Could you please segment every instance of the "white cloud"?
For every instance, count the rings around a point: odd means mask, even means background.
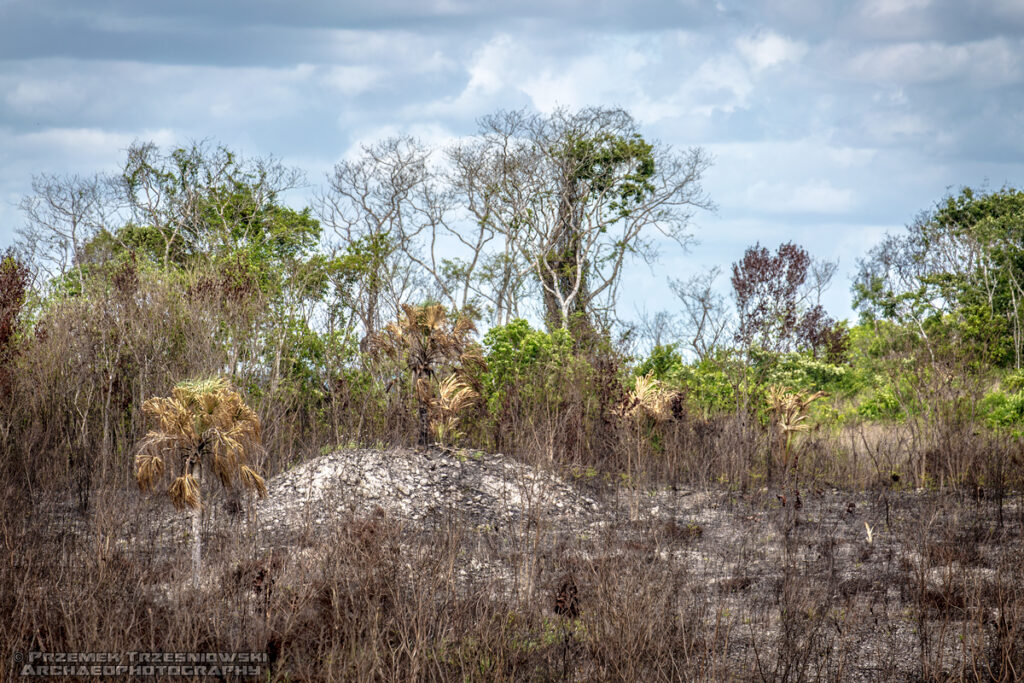
[[[932,4],[932,0],[866,0],[862,6],[862,13],[869,18],[887,18],[893,15],[902,14],[909,11],[925,9]]]
[[[527,65],[523,63],[530,58],[517,42],[507,35],[497,35],[476,52],[469,68],[470,79],[466,88],[467,92],[485,95],[495,94],[508,85],[507,78],[511,71]]]
[[[4,102],[21,115],[49,122],[60,116],[76,119],[87,127],[95,121],[108,123],[133,114],[158,125],[168,118],[179,120],[189,117],[231,119],[237,127],[251,121],[272,119],[301,108],[306,100],[302,93],[310,90],[317,80],[318,68],[308,64],[298,64],[287,68],[157,65],[138,62],[108,62],[72,63],[61,60],[14,63],[0,77],[0,91],[9,90]]]
[[[770,164],[797,167],[818,175],[833,174],[839,169],[866,167],[877,158],[878,150],[872,147],[857,147],[831,144],[828,140],[817,137],[806,138],[789,140],[762,140],[754,142],[740,142],[708,145],[709,150],[724,162],[746,165],[752,164],[762,167]]]
[[[429,116],[462,115],[474,116],[489,109],[489,103],[504,91],[515,87],[521,70],[525,69],[527,73],[537,66],[532,62],[530,53],[508,35],[498,34],[474,51],[465,69],[469,76],[468,82],[457,96],[440,98],[432,102],[407,108],[406,114],[412,116],[425,114]]]
[[[577,108],[593,103],[595,97],[602,102],[625,105],[645,99],[642,87],[642,77],[647,61],[646,57],[629,46],[619,44],[609,53],[592,53],[572,59],[563,69],[552,68],[550,64],[534,77],[526,79],[521,88],[540,111],[551,111],[558,106]]]
[[[72,157],[83,157],[93,159],[103,157],[118,156],[134,141],[139,139],[153,142],[159,146],[165,146],[177,141],[174,132],[170,129],[145,130],[132,133],[115,132],[97,128],[51,128],[45,130],[15,135],[8,140],[8,144],[31,149],[44,149],[52,153],[66,154]],[[61,172],[56,169],[48,172]]]
[[[869,111],[863,116],[862,123],[866,135],[880,145],[892,145],[926,137],[935,138],[938,134],[924,116],[916,113]]]
[[[953,45],[936,42],[909,42],[867,50],[857,55],[848,63],[847,72],[855,78],[872,83],[884,82],[904,84],[931,83],[963,79],[969,80],[973,83],[986,85],[1015,83],[1021,81],[1024,70],[1024,41],[1011,42],[1002,36],[986,40]]]
[[[426,109],[432,115],[475,115],[494,108],[493,102],[507,102],[510,97],[526,98],[538,111],[549,112],[559,106],[574,108],[590,105],[624,106],[646,124],[681,116],[710,116],[717,112],[729,112],[748,107],[755,87],[752,71],[800,57],[802,47],[770,33],[744,43],[757,67],[730,51],[709,51],[709,45],[680,32],[634,36],[597,35],[579,41],[580,49],[557,55],[532,41],[500,33],[472,54],[465,69],[467,83],[458,95],[438,99]]]
[[[754,35],[740,38],[736,42],[736,46],[740,53],[752,67],[757,72],[779,65],[792,62],[799,62],[807,52],[807,47],[804,43],[792,40],[771,31],[758,33]]]
[[[692,75],[684,81],[680,91],[697,112],[709,116],[717,110],[728,112],[747,106],[748,98],[755,87],[749,71],[740,60],[731,55],[724,55],[710,58],[702,63]]]
[[[784,183],[763,181],[758,181],[746,190],[746,201],[751,209],[776,213],[806,213],[835,214],[849,211],[854,205],[854,194],[851,189],[834,187],[828,180],[819,179],[805,182],[795,186]]]
[[[380,80],[380,73],[376,70],[367,66],[357,65],[353,66],[344,65],[327,67],[321,78],[322,83],[346,95],[351,96],[363,93]]]

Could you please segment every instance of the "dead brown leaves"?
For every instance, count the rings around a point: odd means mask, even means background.
[[[231,487],[238,479],[243,487],[254,491],[261,497],[266,494],[266,484],[252,466],[251,458],[262,449],[260,419],[223,377],[184,381],[175,386],[170,397],[149,398],[143,405],[143,413],[157,424],[140,443],[136,463],[136,480],[143,491],[151,490],[171,466],[175,477],[167,493],[176,507],[198,508],[201,504],[199,484],[193,473],[195,469],[210,468],[225,487]]]

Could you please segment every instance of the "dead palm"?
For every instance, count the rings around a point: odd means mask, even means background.
[[[266,483],[252,466],[252,458],[261,448],[261,425],[258,417],[224,378],[183,381],[173,388],[171,398],[149,398],[143,405],[143,413],[157,424],[140,443],[136,463],[136,479],[142,491],[152,490],[167,473],[172,480],[166,494],[177,509],[189,509],[192,514],[192,553],[194,581],[198,582],[201,557],[200,532],[201,495],[204,472],[212,472],[226,489],[238,483],[262,497],[266,495]]]
[[[405,364],[409,372],[418,405],[419,431],[419,445],[427,445],[430,434],[429,414],[434,395],[433,382],[438,371],[444,366],[455,366],[464,384],[469,384],[476,370],[482,368],[484,363],[479,347],[470,340],[475,327],[471,320],[461,316],[453,321],[440,303],[417,305],[404,304],[397,320],[387,325],[372,341],[373,351]]]
[[[641,459],[641,448],[644,441],[643,432],[655,424],[664,422],[672,417],[672,405],[679,397],[678,392],[665,388],[661,382],[653,377],[653,373],[635,377],[634,389],[630,390],[625,401],[619,407],[619,414],[633,421],[635,428],[635,460],[638,467]],[[633,485],[633,496],[631,502],[631,518],[636,519],[638,512],[637,490],[633,479],[634,459],[631,448],[627,453],[627,474]]]
[[[439,443],[445,443],[459,439],[464,435],[458,430],[462,413],[477,403],[480,398],[479,393],[463,381],[455,372],[439,383],[437,398],[431,399],[431,407],[434,413],[430,424],[433,434]]]
[[[796,466],[796,458],[791,459],[793,440],[796,434],[810,430],[810,425],[807,421],[809,414],[808,410],[811,403],[821,398],[829,396],[826,392],[819,391],[807,396],[802,392],[793,392],[779,385],[768,386],[767,403],[772,412],[779,433],[781,454],[784,471]]]

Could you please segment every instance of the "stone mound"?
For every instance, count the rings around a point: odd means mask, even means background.
[[[346,513],[368,514],[380,509],[392,517],[423,525],[456,518],[477,528],[488,527],[499,529],[521,522],[526,516],[552,519],[583,515],[598,508],[597,502],[555,476],[506,455],[435,449],[424,451],[405,449],[378,450],[374,449],[341,450],[311,460],[268,481],[268,496],[256,505],[256,521],[263,531],[271,535],[322,530],[330,527],[333,520]]]

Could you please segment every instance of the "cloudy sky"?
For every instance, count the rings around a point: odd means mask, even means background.
[[[693,228],[699,243],[687,253],[667,248],[657,269],[633,268],[624,307],[672,308],[665,280],[737,260],[747,245],[797,241],[818,256],[840,259],[840,275],[826,302],[835,315],[849,315],[849,277],[857,259],[887,230],[895,230],[959,186],[1024,187],[1024,0],[589,0],[378,0],[374,2],[245,0],[0,0],[0,248],[10,244],[22,220],[16,205],[36,173],[90,173],[116,169],[132,140],[152,140],[164,146],[209,138],[250,155],[274,155],[305,170],[312,185],[339,159],[362,143],[397,133],[409,133],[438,144],[474,132],[476,118],[502,108],[613,105],[631,110],[647,136],[677,147],[702,146],[715,158],[704,185],[719,209],[697,216]]]

